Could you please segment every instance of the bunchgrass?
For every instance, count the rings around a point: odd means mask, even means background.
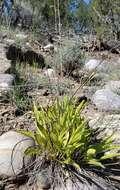
[[[43,155],[43,159],[54,161],[59,163],[64,166],[66,165],[75,167],[76,169],[80,169],[80,168],[92,166],[96,168],[106,168],[105,161],[111,159],[120,155],[119,153],[110,153],[110,150],[119,149],[120,147],[112,144],[114,139],[113,135],[107,137],[103,137],[103,139],[97,139],[97,135],[99,134],[98,130],[94,130],[89,128],[87,120],[81,115],[81,113],[85,105],[84,100],[80,105],[76,106],[76,101],[67,97],[64,97],[63,101],[56,100],[53,104],[45,109],[41,107],[38,109],[34,104],[34,113],[36,124],[36,132],[26,131],[21,131],[26,135],[32,137],[35,141],[37,146],[31,148],[26,151],[26,153],[31,154]]]

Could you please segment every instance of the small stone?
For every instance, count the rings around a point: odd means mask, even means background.
[[[18,38],[20,40],[24,40],[28,38],[28,35],[21,33],[17,34],[16,33],[16,38]]]
[[[15,77],[13,75],[9,74],[0,74],[0,91],[3,91],[8,90],[12,87],[11,86],[13,83],[15,79]]]
[[[42,190],[43,189],[49,189],[51,186],[50,172],[47,168],[46,170],[43,170],[37,174],[36,175],[36,184],[38,188],[38,189]]]
[[[11,39],[6,39],[4,40],[7,45],[10,45],[15,43],[15,40]]]
[[[52,69],[49,69],[45,70],[43,74],[44,74],[45,77],[49,78],[49,79],[57,77],[56,76],[56,74],[54,70]]]
[[[44,45],[43,50],[47,52],[47,51],[54,50],[54,45],[53,44],[49,44],[45,46]]]

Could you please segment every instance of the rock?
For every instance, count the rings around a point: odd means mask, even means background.
[[[107,89],[104,89],[96,91],[92,98],[91,99],[93,103],[94,104],[95,104],[98,110],[101,111],[114,111],[119,112],[120,110],[120,96],[111,91]]]
[[[119,96],[120,94],[120,81],[110,81],[105,85],[105,89],[111,90],[113,92],[118,94]]]
[[[0,32],[0,40],[2,40],[6,38],[7,37],[7,33],[3,32]]]
[[[9,90],[15,79],[15,77],[13,75],[9,74],[0,74],[0,91]]]
[[[53,78],[57,77],[56,76],[55,70],[51,69],[46,69],[48,70],[45,70],[43,74],[44,74],[44,76],[50,79]]]
[[[109,115],[100,115],[96,118],[89,121],[89,126],[92,128],[98,128],[103,129],[103,128],[105,129],[105,133],[108,135],[112,135],[110,134],[114,132],[117,134],[115,135],[117,144],[120,144],[120,115],[118,114],[111,114]]]
[[[37,174],[36,175],[36,184],[39,190],[40,189],[49,189],[51,186],[52,182],[50,176],[50,170],[49,172],[50,168],[49,167],[49,170],[47,169],[42,170],[42,171]]]
[[[15,40],[13,39],[5,39],[4,42],[7,43],[5,44],[9,46],[10,45],[14,44],[15,42]]]
[[[93,126],[102,128],[115,129],[116,131],[119,130],[120,132],[120,121],[119,123],[120,119],[120,115],[118,114],[113,114],[107,115],[103,114],[105,115],[99,115],[97,118],[93,119],[89,122],[89,126],[92,127],[93,127]]]
[[[93,79],[91,79],[91,81],[95,81],[95,85],[97,82],[100,82],[100,85],[102,81],[103,82],[107,81],[107,80],[109,76],[109,75],[103,72],[98,72],[94,74]]]
[[[83,92],[86,97],[90,100],[92,99],[92,97],[94,94],[99,88],[98,87],[94,85],[95,86],[84,86],[83,88]],[[81,91],[81,90],[80,89],[80,91]]]
[[[18,33],[20,34],[16,34],[16,38],[18,38],[20,40],[26,40],[28,37],[28,35],[26,35],[23,33]]]
[[[32,158],[31,156],[25,156],[24,152],[27,148],[32,146],[34,145],[34,141],[32,139],[21,134],[13,131],[8,131],[10,132],[5,133],[1,136],[0,137],[0,155],[3,155],[1,156],[0,157],[0,176],[6,176],[11,177],[17,175],[23,171],[21,170],[26,168],[25,167],[29,165]]]
[[[49,44],[45,46],[44,45],[43,49],[46,53],[48,50],[48,52],[52,50],[54,50],[54,45],[53,44]]]
[[[5,48],[4,44],[0,43],[0,73],[4,73],[8,71],[9,70],[11,66],[10,61],[6,59]]]
[[[6,73],[11,67],[10,61],[6,59],[2,59],[4,60],[0,60],[0,75],[2,73]]]
[[[90,59],[85,65],[85,69],[91,71],[97,69],[97,70],[103,68],[101,60],[94,59]]]
[[[5,45],[2,43],[0,43],[0,73],[4,73],[8,71],[9,70],[11,66],[10,61],[6,59],[5,49]]]

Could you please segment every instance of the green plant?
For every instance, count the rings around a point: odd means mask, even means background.
[[[79,43],[75,43],[74,45],[72,44],[62,49],[62,60],[63,68],[66,73],[70,73],[75,69],[81,68],[83,66],[84,60],[84,55],[81,50],[81,49],[80,45],[81,46]]]
[[[71,74],[73,70],[77,69],[81,69],[84,64],[85,56],[85,55],[81,49],[81,43],[78,38],[77,35],[75,38],[74,36],[74,41],[70,40],[64,39],[64,46],[62,45],[59,47],[57,52],[53,55],[52,60],[52,62],[49,57],[46,60],[46,65],[50,64],[50,60],[51,62],[51,64],[55,67],[57,71],[61,72],[61,67],[62,69],[62,70],[65,74],[69,75]]]
[[[25,88],[24,90],[22,89],[18,86],[17,88],[17,86],[15,87],[14,88],[14,89],[10,91],[9,96],[9,98],[13,105],[15,105],[16,108],[21,111],[25,111],[32,110],[32,100],[27,94],[25,91]]]
[[[85,118],[81,116],[81,112],[85,104],[84,100],[80,105],[76,106],[76,101],[65,97],[63,101],[57,101],[51,106],[46,109],[40,108],[39,110],[34,104],[34,114],[36,122],[36,132],[24,131],[20,131],[25,135],[32,137],[35,141],[37,145],[36,147],[32,147],[26,150],[26,154],[33,154],[42,155],[44,160],[54,161],[59,163],[63,165],[71,165],[77,168],[88,166],[100,167],[105,168],[105,163],[104,161],[120,155],[120,154],[113,154],[108,152],[108,151],[119,148],[119,146],[112,145],[113,139],[113,135],[102,139],[97,140],[97,132],[99,135],[99,131],[88,128],[88,123]],[[104,154],[107,152],[109,154]]]

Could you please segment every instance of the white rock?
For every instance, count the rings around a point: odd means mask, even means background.
[[[13,131],[10,131],[5,133],[1,136],[0,137],[0,176],[12,176],[17,175],[22,172],[22,169],[27,166],[30,162],[31,161],[31,157],[29,156],[25,156],[24,151],[29,147],[34,145],[34,141],[32,139],[21,134]]]
[[[0,74],[0,82],[3,83],[1,82],[6,83],[9,85],[13,85],[12,84],[14,80],[14,76],[10,74]]]
[[[44,51],[46,51],[54,50],[54,45],[53,44],[49,44],[45,46],[44,46],[43,50],[44,48]]]
[[[9,88],[9,85],[7,83],[3,82],[0,83],[0,88],[7,89],[5,88]]]
[[[16,78],[12,75],[8,74],[0,74],[0,91],[9,90],[15,79]]]
[[[44,76],[51,79],[51,78],[55,78],[56,76],[55,70],[51,69],[46,69],[48,70],[45,70],[43,74],[44,74]]]
[[[90,59],[85,65],[85,69],[91,71],[102,67],[102,65],[101,60],[94,59]]]
[[[119,96],[120,94],[120,81],[110,81],[105,85],[105,89],[107,89],[113,91],[113,92],[118,94]]]
[[[111,91],[107,89],[104,89],[96,91],[92,98],[91,99],[93,103],[94,104],[95,104],[99,111],[118,111],[116,112],[120,111],[120,96]]]
[[[15,40],[11,39],[7,39],[7,38],[4,40],[7,45],[11,45],[15,43]]]
[[[2,59],[1,61],[0,59],[0,74],[2,74],[9,70],[11,67],[10,61],[6,59]],[[2,56],[1,54],[0,56]]]
[[[28,35],[21,33],[17,34],[16,33],[16,38],[18,38],[20,40],[24,40],[28,38]]]

